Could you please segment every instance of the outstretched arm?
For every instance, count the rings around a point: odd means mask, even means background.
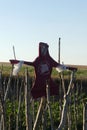
[[[76,72],[77,70],[77,68],[69,66],[68,66],[61,64],[57,66],[56,69],[58,72],[61,72],[65,70],[70,70]]]
[[[77,71],[77,68],[76,67],[66,66],[66,69],[73,71]]]
[[[33,62],[30,62],[18,60],[13,60],[11,59],[10,61],[13,66],[12,75],[16,76],[20,70],[23,64],[29,65],[33,65]]]
[[[57,67],[60,72],[67,69],[67,70],[76,71],[77,71],[77,68],[76,67],[68,66],[61,64],[57,62],[51,57],[50,58],[50,62],[52,66],[53,67]]]
[[[10,62],[12,64],[17,64],[21,61],[19,60],[17,60],[11,59]],[[29,65],[33,66],[33,62],[23,61],[23,64],[28,65]]]

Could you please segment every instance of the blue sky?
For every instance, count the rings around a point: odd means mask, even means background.
[[[33,61],[38,55],[38,47],[40,41],[45,42],[49,44],[49,48],[50,54],[57,62],[58,58],[58,40],[60,36],[61,38],[61,62],[63,62],[66,64],[72,64],[87,65],[87,0],[0,0],[0,61],[9,62],[9,59],[13,59],[14,58],[13,51],[13,44],[15,48],[16,57],[17,59],[24,60]]]

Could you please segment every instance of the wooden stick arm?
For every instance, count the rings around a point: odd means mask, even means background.
[[[18,64],[18,63],[22,61],[20,60],[10,59],[10,61],[9,59],[10,63],[14,65],[14,64]],[[28,65],[29,65],[33,66],[33,62],[25,61],[23,61],[23,64]]]
[[[76,67],[66,66],[66,69],[73,71],[75,71],[76,73],[77,69]]]
[[[19,63],[19,60],[16,60],[12,59],[10,60],[9,60],[11,64],[15,64]]]
[[[70,70],[74,72],[78,71],[77,70],[77,68],[69,66],[68,66],[61,64],[57,66],[56,69],[59,73],[66,70]]]

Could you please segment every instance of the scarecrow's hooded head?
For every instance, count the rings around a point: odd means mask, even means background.
[[[39,45],[39,56],[44,57],[48,55],[49,55],[48,47],[49,49],[49,47],[47,43],[40,42]]]

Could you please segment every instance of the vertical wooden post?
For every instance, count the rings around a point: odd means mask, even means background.
[[[40,118],[41,113],[42,115],[42,111],[43,109],[42,108],[44,104],[44,98],[42,96],[41,100],[38,110],[34,124],[33,129],[34,130],[38,129],[37,128],[38,122]]]
[[[0,108],[1,112],[0,110],[1,115],[0,118],[1,118],[0,123],[0,130],[2,130],[3,117],[3,113],[2,100],[2,83],[1,85],[2,80],[1,82],[2,77],[2,73],[0,71]]]
[[[68,130],[72,130],[71,125],[72,125],[72,121],[71,118],[72,120],[71,115],[72,115],[71,106],[71,99],[72,93],[70,93],[70,103],[68,107],[68,111],[67,109],[68,113],[67,111],[68,124]]]
[[[59,105],[60,115],[59,115],[61,118],[62,108],[62,83],[61,78],[61,74],[59,74],[60,78],[60,82],[59,91]]]
[[[67,91],[66,95],[64,95],[64,101],[63,108],[62,112],[61,119],[60,123],[57,129],[58,130],[62,130],[64,127],[66,122],[67,116],[68,106],[69,102],[70,98],[69,100],[71,90],[72,90],[74,83],[73,85],[74,72],[72,72],[71,77],[70,83]]]
[[[43,102],[45,102],[45,106],[43,106],[43,110],[42,121],[42,130],[46,130],[46,121],[47,123],[46,116],[46,101]]]
[[[16,130],[18,130],[19,129],[19,125],[18,124],[19,124],[19,113],[20,113],[20,107],[21,107],[21,90],[22,90],[22,83],[21,83],[20,90],[19,89],[18,112],[17,112],[17,117],[16,117]],[[17,94],[18,94],[18,90],[17,90]],[[18,85],[17,85],[17,88],[18,88]],[[17,96],[18,96],[18,95]],[[18,97],[17,98],[18,98]]]
[[[75,90],[73,94],[75,95],[73,95],[74,97],[74,114],[75,126],[75,130],[77,130],[77,111],[76,106],[77,108],[76,103],[77,105],[76,100]]]
[[[11,79],[12,79],[12,75],[10,75],[7,86],[4,97],[4,101],[6,101],[6,97],[7,98],[10,87]]]
[[[87,102],[86,105],[84,102],[83,105],[83,130],[87,130]]]
[[[49,113],[51,125],[51,130],[54,130],[53,125],[52,115],[50,103],[50,90],[49,81],[47,80],[46,84],[46,88],[47,98],[47,102]]]
[[[62,74],[59,73],[60,81],[59,94],[59,106],[60,112],[60,116],[61,118],[62,108],[62,87],[63,89],[64,90],[64,81],[62,75],[64,74],[60,73]],[[58,63],[60,63],[60,42],[61,38],[59,36],[58,47]],[[66,91],[64,91],[64,92],[65,92]]]
[[[35,120],[35,110],[34,103],[34,99],[32,99],[32,104],[31,102],[32,110],[32,122],[36,121]]]
[[[28,70],[26,70],[25,75],[25,109],[26,123],[26,130],[32,130],[32,120],[30,112],[30,90],[29,79]]]
[[[6,115],[5,111],[6,113],[5,106],[5,102],[8,95],[9,90],[10,86],[11,79],[11,75],[10,75],[7,86],[5,93],[5,95],[3,91],[4,91],[2,88],[2,92],[3,92],[2,96],[0,95],[1,96],[2,108],[2,113],[4,114],[1,115],[1,119],[0,130],[2,130],[2,122],[3,124],[3,130],[7,129],[6,128]],[[1,76],[0,75],[0,77],[1,77]]]
[[[58,63],[60,63],[60,42],[61,38],[59,38],[58,49]]]

